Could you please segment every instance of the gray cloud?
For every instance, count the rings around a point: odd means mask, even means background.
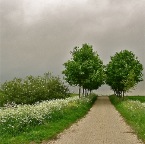
[[[57,75],[60,75],[63,68],[62,64],[71,57],[69,53],[75,46],[81,46],[82,43],[90,43],[98,53],[105,64],[110,60],[110,56],[115,54],[115,52],[124,49],[132,50],[138,57],[145,68],[144,52],[145,54],[145,19],[144,15],[145,11],[145,0],[138,1],[134,0],[124,1],[126,0],[118,1],[109,0],[101,1],[97,0],[81,1],[79,2],[75,1],[70,3],[65,1],[60,1],[52,4],[45,1],[46,3],[41,10],[39,6],[35,6],[36,2],[26,4],[24,0],[23,3],[18,0],[6,0],[4,1],[0,0],[1,8],[0,15],[1,27],[0,31],[1,35],[1,82],[17,77],[23,77],[27,75],[41,75],[45,72],[50,71]],[[145,94],[145,82],[141,82],[133,94]],[[109,88],[103,87],[99,91],[100,93],[106,89],[106,93]],[[35,12],[36,7],[39,11]],[[145,71],[143,71],[144,75],[145,80]]]

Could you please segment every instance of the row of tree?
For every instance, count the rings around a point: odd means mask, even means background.
[[[72,58],[65,63],[64,62],[65,69],[62,73],[65,75],[65,79],[70,85],[75,86],[79,86],[79,97],[81,88],[83,88],[83,96],[87,89],[91,92],[91,91],[97,89],[102,85],[105,83],[109,85],[116,95],[121,97],[122,95],[124,98],[124,93],[135,86],[137,83],[143,80],[142,78],[143,74],[142,73],[143,67],[139,60],[138,59],[131,51],[125,50],[115,54],[115,55],[111,57],[111,61],[107,65],[103,65],[103,61],[99,58],[99,56],[96,51],[95,53],[93,50],[92,46],[88,44],[83,44],[81,48],[77,47],[76,47],[70,52],[72,56]]]

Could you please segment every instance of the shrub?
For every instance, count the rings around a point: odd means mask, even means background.
[[[4,95],[3,99],[7,99],[1,104],[3,105],[6,103],[11,103],[13,102],[17,104],[32,104],[38,101],[54,99],[57,99],[69,97],[69,91],[68,89],[60,79],[61,78],[53,76],[49,73],[45,73],[44,76],[36,76],[38,77],[31,76],[27,76],[27,77],[23,79],[19,78],[14,78],[13,80],[9,81],[7,81],[1,85],[1,89],[0,90]]]

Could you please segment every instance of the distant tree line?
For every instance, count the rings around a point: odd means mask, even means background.
[[[120,51],[118,54],[118,52],[113,56],[112,56],[110,61],[107,65],[103,65],[103,62],[99,57],[98,53],[93,51],[93,49],[91,45],[87,44],[83,44],[81,48],[77,47],[76,47],[70,52],[72,56],[72,58],[66,62],[64,63],[65,71],[64,69],[62,73],[66,76],[64,78],[70,85],[75,86],[79,86],[79,97],[81,92],[81,88],[83,89],[83,96],[87,94],[86,93],[84,94],[84,92],[89,91],[96,90],[102,85],[105,83],[109,85],[114,92],[118,97],[123,97],[124,99],[124,93],[128,92],[131,88],[135,87],[138,83],[138,82],[143,81],[142,76],[143,66],[133,52],[126,50]]]

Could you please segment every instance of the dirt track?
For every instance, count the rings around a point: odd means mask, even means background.
[[[98,99],[85,118],[81,119],[80,121],[75,124],[74,124],[68,129],[59,135],[57,140],[53,140],[46,143],[47,144],[137,144],[142,143],[142,142],[138,140],[136,135],[135,135],[131,129],[124,121],[120,115],[115,109],[113,105],[109,101],[108,97],[98,97]]]

